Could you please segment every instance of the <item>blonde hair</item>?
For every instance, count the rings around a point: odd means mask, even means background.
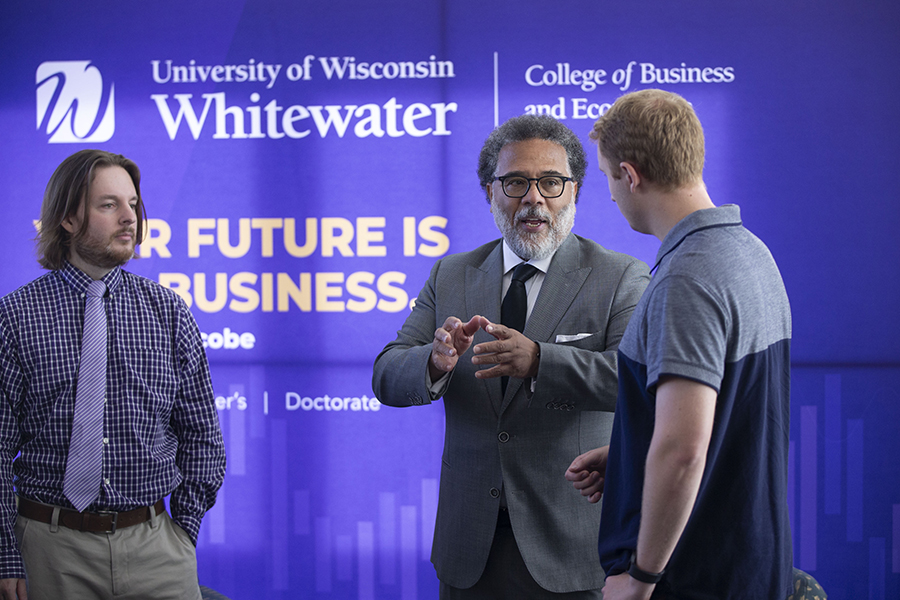
[[[679,95],[658,89],[648,89],[624,95],[617,100],[608,111],[596,121],[589,135],[598,145],[600,152],[611,166],[624,162],[631,163],[643,178],[667,191],[701,181],[704,161],[704,136],[701,124],[690,104]],[[611,175],[617,180],[620,176],[618,169],[613,168]]]

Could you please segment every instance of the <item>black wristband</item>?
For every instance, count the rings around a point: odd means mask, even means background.
[[[662,580],[665,570],[664,569],[658,573],[653,573],[642,570],[636,563],[636,551],[632,553],[629,567],[627,573],[634,579],[643,583],[651,584],[655,584]]]

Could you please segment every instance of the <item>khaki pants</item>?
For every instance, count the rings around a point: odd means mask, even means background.
[[[48,524],[18,516],[15,532],[25,564],[28,583],[29,600],[131,600],[200,600],[201,596],[198,584],[195,549],[187,534],[164,512],[141,524],[117,530],[114,534],[75,531],[57,524],[58,514],[56,509],[52,523]]]

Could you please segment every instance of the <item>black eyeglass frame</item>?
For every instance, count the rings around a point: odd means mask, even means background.
[[[531,188],[532,182],[537,182],[536,188],[541,196],[547,199],[551,199],[560,197],[565,192],[565,182],[575,182],[574,178],[558,175],[547,175],[537,178],[530,178],[519,175],[507,175],[494,177],[494,181],[500,181],[502,190],[507,197],[512,198],[521,198],[527,195]],[[547,196],[541,189],[540,181],[549,178],[562,180],[563,184],[558,195],[552,196]],[[527,180],[528,184],[524,192],[520,195],[512,195],[506,191],[506,180],[511,178]]]

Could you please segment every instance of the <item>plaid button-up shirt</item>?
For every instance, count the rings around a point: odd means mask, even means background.
[[[150,280],[115,268],[103,278],[109,290],[104,300],[108,322],[108,371],[104,431],[103,482],[99,497],[87,511],[122,511],[150,505],[171,492],[170,507],[174,520],[196,541],[202,516],[213,505],[225,471],[225,454],[207,361],[197,325],[184,302],[175,293]],[[86,290],[92,279],[68,263],[63,269],[48,273],[0,299],[0,578],[21,578],[25,576],[14,533],[16,514],[14,493],[41,503],[72,507],[62,490],[73,418]]]

